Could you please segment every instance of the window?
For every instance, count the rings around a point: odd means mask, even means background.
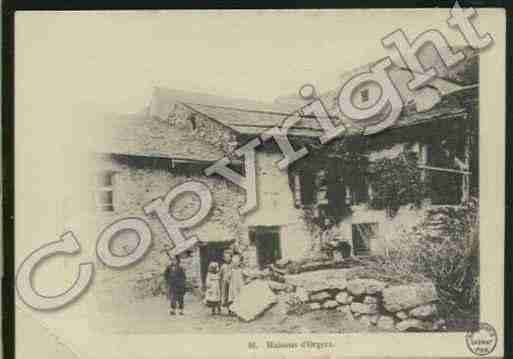
[[[377,237],[378,231],[378,223],[361,223],[357,224],[352,224],[352,233],[353,251],[356,256],[365,256],[370,255],[371,249],[371,242]]]
[[[365,177],[361,177],[356,181],[352,181],[351,188],[351,202],[353,205],[365,203],[369,200],[369,187],[367,181]]]
[[[456,205],[460,203],[462,196],[463,175],[454,170],[458,170],[456,165],[458,158],[456,155],[458,153],[454,144],[444,139],[438,139],[427,146],[427,164],[431,167],[427,174],[428,182],[430,187],[432,204],[437,205]]]
[[[346,192],[346,186],[336,166],[325,169],[311,169],[303,170],[290,176],[289,180],[294,198],[295,206],[299,208],[303,207],[310,208],[322,208],[329,211],[333,215],[338,216],[345,211],[347,205]]]
[[[315,188],[315,177],[313,171],[303,171],[297,178],[296,185],[299,185],[299,191],[297,191],[297,195],[299,195],[299,203],[303,206],[312,206],[315,202],[316,193]]]
[[[315,197],[317,205],[327,205],[329,202],[328,194],[329,190],[329,181],[328,177],[327,170],[321,170],[314,174],[316,175],[314,183],[315,183],[316,197]]]
[[[197,124],[196,119],[193,115],[190,119],[191,126],[193,131],[195,131],[197,128]]]
[[[360,92],[361,96],[361,102],[364,103],[369,101],[369,89],[365,89]]]
[[[113,192],[114,186],[114,179],[115,173],[112,171],[105,171],[96,175],[95,182],[95,200],[96,208],[101,211],[114,211],[114,196]]]

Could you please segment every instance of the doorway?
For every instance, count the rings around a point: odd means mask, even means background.
[[[260,269],[264,269],[271,264],[282,258],[280,238],[280,226],[258,226],[250,229],[249,236],[250,234],[250,241],[255,244],[256,248],[258,265],[259,265]]]
[[[209,263],[213,261],[217,262],[221,266],[223,262],[224,254],[225,250],[229,248],[231,242],[209,242],[204,245],[200,247],[200,257],[201,279],[201,283],[204,288],[208,269]]]
[[[377,238],[378,230],[378,223],[360,223],[352,225],[352,238],[354,254],[356,256],[367,256],[371,254],[371,242]]]

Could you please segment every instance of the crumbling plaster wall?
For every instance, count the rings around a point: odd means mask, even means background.
[[[304,256],[310,247],[311,235],[303,219],[302,210],[295,207],[294,202],[293,194],[290,188],[287,170],[280,170],[277,163],[283,156],[279,153],[261,152],[257,152],[256,161],[257,201],[257,208],[245,216],[243,224],[247,233],[250,227],[255,226],[280,226],[280,238],[281,242],[282,258],[291,259],[298,259]]]

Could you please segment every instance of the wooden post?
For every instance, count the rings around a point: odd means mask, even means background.
[[[437,171],[455,173],[465,175],[469,175],[472,173],[468,171],[466,171],[453,169],[438,167],[423,165],[418,165],[417,167],[424,169],[432,170]]]
[[[299,208],[299,206],[300,208],[302,203],[301,192],[301,184],[300,177],[298,173],[295,173],[293,176],[293,181],[294,181],[293,185],[294,191],[294,198],[295,206]]]
[[[463,175],[462,182],[462,196],[461,201],[462,203],[466,202],[469,198],[470,194],[470,172]],[[471,141],[469,132],[466,132],[464,142],[465,140],[464,149],[464,157],[463,161],[465,170],[470,168],[470,150],[471,146],[470,139]]]
[[[419,144],[419,167],[427,165],[428,157],[428,145],[426,144]],[[421,172],[421,180],[422,182],[426,182],[427,178],[427,173],[425,169],[424,168]]]

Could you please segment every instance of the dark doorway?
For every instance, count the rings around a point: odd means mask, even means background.
[[[282,258],[281,257],[280,232],[280,226],[259,226],[250,229],[250,240],[256,245],[257,258],[260,269],[262,269]]]
[[[339,242],[337,246],[337,249],[339,253],[343,259],[348,258],[351,256],[351,246],[349,243],[345,242]]]
[[[378,229],[378,223],[361,223],[357,224],[352,224],[352,237],[354,256],[366,256],[370,255],[371,241],[377,237]]]
[[[206,277],[209,263],[214,261],[222,265],[223,261],[224,251],[229,248],[231,242],[210,242],[200,247],[200,255],[201,277],[201,282],[203,287],[205,285]]]

